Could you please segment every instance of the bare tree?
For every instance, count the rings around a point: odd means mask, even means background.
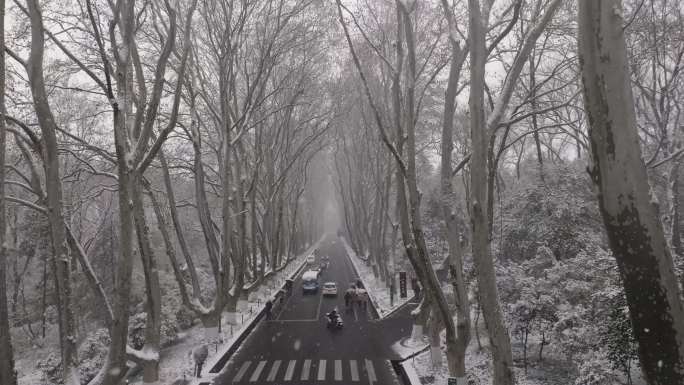
[[[611,246],[617,262],[624,287],[634,334],[639,346],[639,358],[647,383],[653,385],[684,384],[684,310],[680,297],[671,254],[658,214],[658,209],[649,192],[645,164],[641,157],[634,104],[629,75],[625,42],[621,2],[616,0],[598,2],[583,0],[579,2],[579,50],[586,111],[588,116],[592,153],[591,177],[598,190],[599,205]]]

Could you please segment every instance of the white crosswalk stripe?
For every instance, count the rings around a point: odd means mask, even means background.
[[[250,378],[250,382],[256,382],[261,374],[266,364],[266,361],[260,361],[255,370]]]
[[[359,380],[359,375],[357,361],[355,360],[350,360],[351,378],[352,381],[354,382],[358,382]]]
[[[341,381],[342,379],[342,361],[340,360],[335,360],[335,364],[334,379],[337,381]]]
[[[368,375],[369,380],[372,385],[373,382],[377,382],[377,379],[373,364],[371,360],[367,359],[365,359],[366,368]]]
[[[267,381],[275,381],[276,376],[281,363],[281,361],[280,360],[276,360],[273,364],[272,368],[271,369],[267,378]]]
[[[363,377],[367,377],[369,383],[372,385],[378,382],[376,371],[372,359],[348,360],[349,371],[344,367],[348,364],[343,360],[329,360],[323,359],[316,361],[309,359],[304,360],[275,360],[245,361],[241,363],[231,383],[235,384],[242,383],[265,383],[292,382],[297,371],[298,361],[302,361],[299,377],[300,381],[326,381],[328,361],[331,361],[333,379],[337,382],[360,382]]]
[[[302,370],[300,379],[303,381],[307,381],[309,378],[310,371],[311,367],[311,360],[305,360],[304,363]]]
[[[291,381],[293,377],[294,373],[295,366],[296,364],[296,360],[290,360],[288,365],[284,379],[284,381]]]
[[[326,360],[320,360],[318,369],[318,373],[317,377],[318,381],[322,381],[325,380],[326,368]]]
[[[233,379],[233,382],[239,382],[242,378],[246,372],[248,368],[251,364],[251,361],[245,361],[242,365],[237,373]]]

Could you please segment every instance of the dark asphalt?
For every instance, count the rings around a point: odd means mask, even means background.
[[[274,307],[273,320],[262,321],[233,356],[213,382],[218,385],[241,384],[290,384],[294,385],[313,384],[360,384],[401,385],[389,361],[398,358],[389,347],[411,333],[411,321],[407,311],[398,312],[398,316],[382,321],[370,319],[369,312],[358,308],[351,312],[345,312],[343,293],[357,277],[340,240],[332,235],[322,242],[316,264],[320,263],[320,256],[328,254],[330,263],[328,269],[324,270],[319,281],[322,287],[324,282],[333,281],[337,283],[339,293],[337,297],[322,297],[320,293],[303,295],[301,288],[301,276],[295,281],[292,295],[279,307]],[[327,328],[324,315],[335,307],[343,314],[344,329],[331,331]]]

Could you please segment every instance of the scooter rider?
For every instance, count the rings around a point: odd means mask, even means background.
[[[329,321],[329,323],[334,324],[339,319],[339,315],[336,308],[335,308],[330,312],[326,314],[326,315]]]

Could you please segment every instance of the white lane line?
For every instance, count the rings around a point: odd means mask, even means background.
[[[318,370],[317,380],[320,381],[321,381],[325,380],[326,364],[326,360],[320,360]]]
[[[359,380],[359,375],[357,361],[355,360],[350,360],[351,378],[353,382],[358,382]]]
[[[245,361],[242,365],[239,370],[235,376],[232,381],[235,382],[239,382],[242,378],[246,372],[248,368],[251,364],[251,361]]]
[[[367,371],[370,384],[374,383],[372,382],[377,382],[377,379],[373,364],[371,360],[365,358],[365,362],[366,370]]]
[[[340,360],[335,360],[335,364],[334,379],[337,381],[341,381],[342,379],[342,361]]]
[[[274,381],[281,363],[281,360],[276,360],[273,364],[272,368],[271,369],[267,378],[267,381]]]
[[[255,382],[258,380],[261,373],[266,364],[266,361],[260,361],[255,370],[250,378],[250,382]]]
[[[287,368],[285,376],[284,381],[291,381],[293,377],[295,367],[296,363],[296,360],[290,360]]]
[[[309,379],[309,375],[311,367],[311,360],[305,360],[303,366],[300,379],[303,381],[307,381]]]
[[[319,302],[317,310],[316,317],[317,320],[321,318],[321,312],[320,314],[323,297],[322,293],[321,295],[321,290],[318,291],[319,298]]]

